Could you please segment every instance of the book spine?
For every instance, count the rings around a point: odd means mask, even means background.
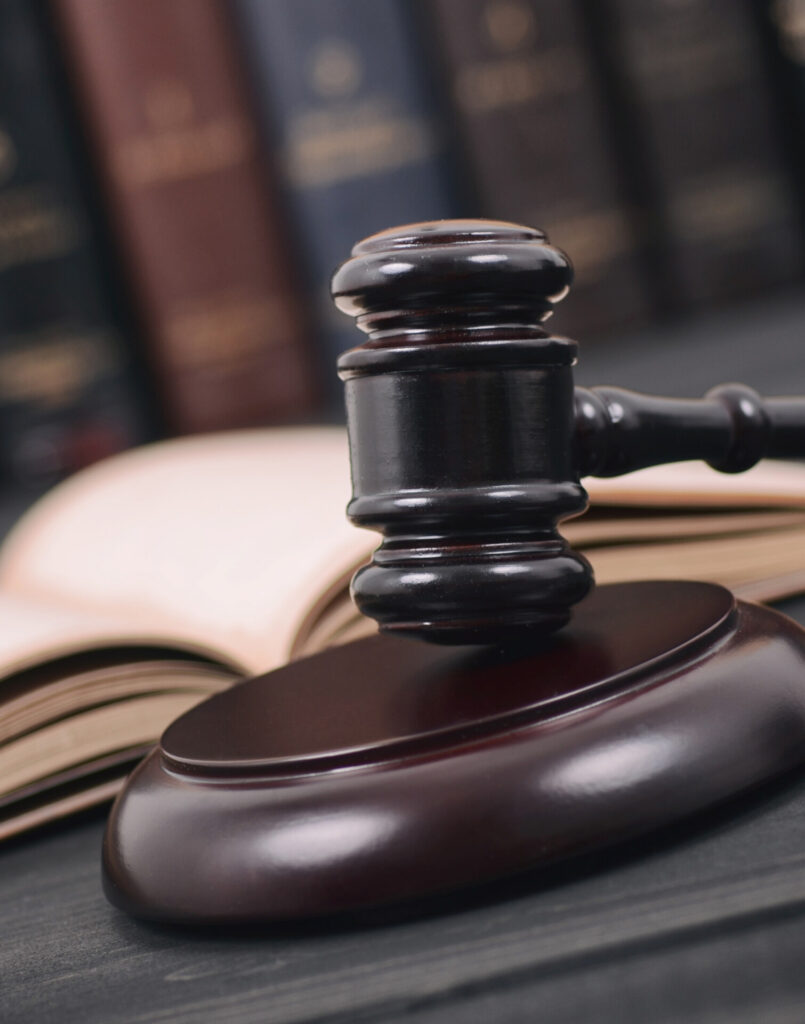
[[[611,59],[631,89],[646,160],[669,236],[667,240],[681,307],[711,304],[759,292],[799,277],[802,269],[801,241],[797,226],[798,214],[774,127],[774,110],[760,43],[748,1],[733,0],[607,0],[614,38]]]
[[[216,0],[55,0],[54,7],[105,186],[107,206],[145,328],[170,430],[183,433],[298,419],[315,407],[316,387],[302,303],[294,285],[279,208],[266,187],[257,139],[225,4]]]
[[[456,212],[449,170],[432,110],[433,98],[423,71],[423,55],[410,0],[237,0],[238,13],[269,140],[275,152],[300,240],[302,260],[306,263],[325,367],[340,402],[340,391],[333,367],[338,353],[358,343],[353,326],[334,310],[328,288],[334,269],[347,258],[356,241],[392,225],[451,216]]]
[[[428,7],[439,38],[446,82],[463,132],[468,165],[475,177],[484,214],[545,229],[553,243],[569,252],[576,271],[570,298],[557,310],[554,329],[584,338],[648,319],[652,303],[642,267],[639,225],[628,205],[626,184],[606,128],[606,113],[599,99],[595,69],[581,17],[574,3],[545,0],[430,0]]]
[[[63,99],[46,29],[35,6],[24,0],[1,0],[0,11],[0,311],[0,471],[6,479],[39,484],[61,476],[88,463],[143,439],[148,429],[130,342],[105,285],[101,250]]]
[[[789,0],[760,0],[752,8],[763,45],[774,93],[774,103],[777,116],[776,126],[781,145],[786,154],[789,173],[793,180],[793,188],[800,214],[801,229],[805,231],[805,193],[801,186],[805,176],[805,133],[800,129],[805,122],[805,9],[800,3]]]

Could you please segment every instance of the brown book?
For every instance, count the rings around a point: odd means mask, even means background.
[[[348,596],[348,578],[376,544],[376,535],[350,527],[343,513],[350,491],[346,435],[338,428],[236,431],[164,442],[110,458],[62,483],[24,515],[0,552],[0,838],[110,797],[133,762],[175,716],[199,700],[240,678],[375,630],[372,622],[358,615]],[[633,579],[692,578],[728,583],[739,595],[767,601],[805,590],[805,466],[766,462],[739,476],[721,476],[700,463],[661,467],[610,480],[586,481],[594,503],[589,513],[564,525],[563,534],[592,561],[599,583]]]
[[[106,194],[108,211],[144,326],[170,429],[185,432],[298,419],[313,407],[315,387],[302,308],[288,268],[288,250],[277,207],[265,190],[265,173],[224,3],[215,0],[54,0],[57,18]]]
[[[607,129],[606,116],[576,3],[547,0],[429,0],[428,7],[438,35],[438,50],[459,130],[465,141],[468,174],[474,175],[484,215],[527,224],[546,230],[552,243],[573,255],[575,274],[571,300],[557,309],[554,330],[583,338],[647,319],[650,302],[644,283],[639,230],[624,198],[625,188]]]
[[[695,306],[763,292],[770,286],[797,280],[802,270],[802,251],[798,213],[774,130],[774,113],[758,35],[748,0],[609,0],[605,6],[611,17],[610,62],[630,92],[636,117],[634,127],[644,146],[646,167],[665,226],[676,297],[681,306]]]

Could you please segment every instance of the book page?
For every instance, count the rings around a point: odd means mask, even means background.
[[[0,754],[6,742],[68,718],[73,723],[89,709],[108,703],[122,702],[163,692],[189,693],[200,699],[232,685],[240,676],[231,669],[201,662],[191,657],[166,653],[137,651],[112,647],[90,655],[47,663],[30,672],[17,675],[0,688]],[[73,746],[77,755],[82,753],[79,743]],[[0,771],[0,791],[3,784]]]
[[[40,664],[80,653],[123,646],[147,649],[166,647],[222,662],[235,671],[244,671],[245,667],[236,656],[228,657],[202,636],[191,636],[189,631],[172,632],[153,615],[129,616],[112,608],[88,608],[80,602],[16,592],[0,588],[0,677],[7,679],[11,676]]]
[[[33,783],[68,769],[76,764],[76,751],[80,749],[82,761],[90,761],[116,751],[135,750],[149,744],[164,726],[198,703],[200,694],[167,692],[144,695],[92,708],[79,716],[69,717],[8,741],[0,746],[0,795],[4,796]]]
[[[80,473],[49,493],[17,524],[0,553],[0,593],[67,609],[79,619],[77,636],[88,637],[94,617],[104,635],[114,634],[116,621],[126,637],[137,635],[213,650],[251,673],[267,670],[287,660],[296,630],[308,609],[335,579],[346,576],[377,544],[376,536],[349,525],[344,510],[351,493],[346,435],[342,429],[323,427],[242,431],[163,442],[117,456]]]

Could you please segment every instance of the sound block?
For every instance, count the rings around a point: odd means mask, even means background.
[[[780,613],[737,601],[722,587],[702,583],[650,582],[603,586],[578,606],[568,630],[529,649],[453,648],[379,635],[296,662],[218,694],[179,718],[129,780],[112,810],[103,849],[105,888],[110,901],[134,915],[176,922],[275,922],[372,908],[497,879],[627,839],[698,812],[805,760],[805,631]]]

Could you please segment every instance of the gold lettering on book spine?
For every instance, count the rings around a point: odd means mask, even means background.
[[[785,222],[788,212],[788,198],[783,183],[763,170],[738,166],[731,169],[729,173],[722,171],[716,176],[704,176],[686,181],[672,201],[670,210],[678,236],[690,242],[705,242],[731,237],[744,240],[749,233],[772,224]]]
[[[79,220],[51,189],[43,185],[28,185],[9,188],[0,192],[0,271],[18,265],[57,258],[74,250],[81,243],[83,232]]]
[[[105,377],[118,366],[111,337],[107,332],[74,333],[67,327],[59,328],[53,327],[45,331],[6,338],[7,350],[0,353],[0,399],[9,402],[36,401],[45,406],[55,408],[69,404],[81,395],[88,385]]]
[[[497,0],[484,6],[482,15],[487,37],[494,47],[501,52],[510,52],[522,49],[532,43],[538,34],[538,27],[533,9],[521,0]]]
[[[492,55],[460,67],[454,76],[453,89],[458,104],[470,113],[486,113],[527,103],[547,101],[576,92],[587,84],[584,62],[574,47],[558,46],[539,49],[539,26],[531,8],[518,0],[498,0],[482,8],[479,31]]]
[[[182,83],[171,80],[157,82],[146,88],[143,98],[144,130],[133,135],[117,146],[113,155],[117,175],[129,188],[143,188],[179,180],[213,174],[238,165],[251,157],[256,147],[254,131],[247,118],[230,114],[201,117],[196,110],[191,91]]]
[[[585,83],[585,69],[577,53],[570,48],[557,48],[537,56],[532,54],[481,61],[468,65],[457,73],[454,83],[454,93],[461,106],[472,112],[487,112],[535,101],[546,101],[578,91]]]
[[[326,40],[314,49],[309,62],[307,77],[312,88],[318,95],[327,100],[341,99],[356,94],[363,77],[363,67],[358,53],[348,40],[335,38]]]
[[[313,96],[318,98],[317,104],[301,112],[290,125],[285,158],[287,172],[291,180],[299,187],[320,187],[417,164],[429,159],[437,147],[431,126],[424,120],[401,111],[392,98],[375,93],[360,95],[360,88],[364,79],[364,70],[359,53],[348,39],[334,37],[325,40],[313,49],[306,67],[307,82]]]
[[[287,304],[278,296],[230,295],[216,296],[202,304],[175,311],[167,325],[167,356],[176,367],[184,369],[208,369],[218,367],[238,369],[284,343],[293,336],[293,325],[287,316]]]
[[[289,177],[298,185],[305,187],[317,187],[423,162],[435,151],[435,141],[428,123],[393,109],[389,103],[374,99],[333,109],[317,110],[306,112],[297,117],[292,127],[286,158]]]
[[[245,120],[232,117],[209,121],[180,130],[152,135],[135,136],[119,147],[115,154],[118,175],[130,188],[141,188],[178,180],[212,174],[241,163],[251,154],[254,143],[252,130]]]
[[[546,224],[551,239],[561,248],[574,253],[573,263],[577,282],[588,285],[604,278],[609,271],[612,261],[629,253],[633,243],[627,212],[618,208],[576,209],[565,209],[561,205],[551,209],[552,216]]]
[[[747,63],[751,64],[752,56],[747,39],[739,36],[706,35],[699,31],[686,33],[677,32],[674,22],[655,31],[634,30],[629,36],[629,49],[643,90],[654,99],[668,99],[693,96],[701,92],[729,87],[745,78]]]

